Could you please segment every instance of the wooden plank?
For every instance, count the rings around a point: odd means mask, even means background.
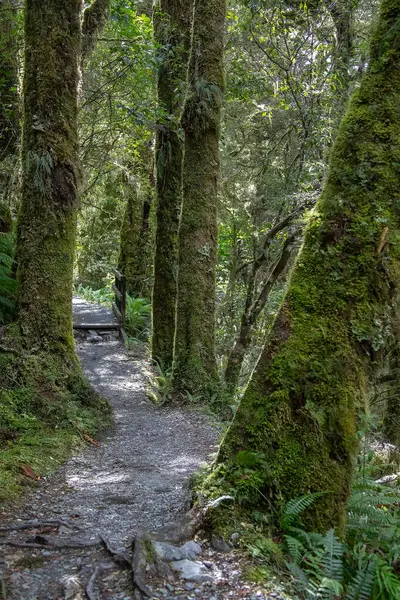
[[[115,302],[114,303],[113,301],[112,306],[114,313],[120,322],[121,323],[123,323],[122,315]]]
[[[112,323],[75,323],[73,324],[73,328],[79,330],[119,330],[122,326],[118,323]]]
[[[125,346],[127,345],[128,339],[127,335],[123,327],[121,327],[120,330],[120,335]]]
[[[124,276],[118,269],[114,268],[114,272],[116,277],[118,280],[122,280],[124,277]]]
[[[112,287],[114,293],[117,298],[121,301],[122,301],[123,295],[120,291],[116,286],[117,285],[113,284]]]

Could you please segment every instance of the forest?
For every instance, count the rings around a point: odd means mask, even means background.
[[[195,598],[206,600],[391,600],[400,599],[400,179],[400,0],[174,0],[0,0],[0,550],[0,596],[1,600]]]

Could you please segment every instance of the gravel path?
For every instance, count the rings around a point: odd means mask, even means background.
[[[147,384],[142,362],[137,364],[130,359],[119,341],[106,341],[95,344],[82,341],[76,345],[85,373],[97,391],[108,398],[114,409],[116,427],[102,441],[99,447],[89,447],[82,453],[72,458],[52,476],[39,482],[37,491],[27,496],[23,507],[7,510],[2,515],[1,525],[37,518],[41,520],[60,518],[76,524],[83,531],[75,532],[65,526],[56,529],[51,527],[44,531],[60,539],[71,540],[77,536],[88,541],[96,539],[98,534],[105,535],[114,546],[128,548],[136,532],[141,528],[153,530],[172,520],[187,507],[189,499],[188,479],[216,448],[218,433],[204,415],[187,410],[155,407],[144,393]],[[95,566],[101,564],[102,570],[98,599],[129,600],[134,597],[129,572],[117,569],[106,552],[99,547],[61,550],[23,549],[0,545],[0,562],[6,587],[0,594],[10,600],[47,600],[87,597],[72,589],[86,586]],[[9,533],[24,542],[38,531]],[[79,306],[90,319],[90,305],[80,301]],[[98,310],[94,318],[99,322]]]

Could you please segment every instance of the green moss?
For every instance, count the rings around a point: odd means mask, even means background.
[[[172,387],[175,395],[185,397],[187,392],[192,396],[209,402],[215,394],[218,379],[215,355],[215,276],[217,257],[217,187],[220,167],[219,150],[221,104],[224,88],[224,73],[223,58],[226,0],[207,0],[197,5],[194,15],[192,46],[188,75],[189,86],[182,121],[185,137],[185,147],[183,173],[183,204],[179,238],[179,263],[177,308]]]
[[[156,209],[157,213],[156,246],[154,266],[152,355],[165,371],[172,367],[175,329],[178,265],[178,233],[182,202],[183,135],[179,123],[185,94],[188,56],[189,57],[193,0],[159,0],[159,10],[155,15],[155,33],[159,48],[158,101],[166,115],[159,124],[157,133],[156,156],[156,172],[157,186]]]
[[[119,268],[125,276],[128,294],[135,298],[151,298],[153,278],[152,268],[154,245],[154,231],[153,202],[154,192],[152,184],[152,158],[147,147],[142,153],[143,155],[136,169],[139,181],[138,186],[132,184],[128,189],[125,211],[120,236],[120,245]]]
[[[67,369],[65,364],[59,357],[43,352],[34,355],[26,354],[18,347],[15,332],[9,345],[13,344],[13,352],[1,352],[0,357],[0,403],[1,407],[0,422],[0,499],[8,499],[22,490],[21,485],[30,481],[22,475],[21,466],[28,465],[39,476],[51,471],[68,457],[73,447],[82,440],[82,430],[94,435],[112,423],[111,411],[107,402],[96,394],[84,379],[79,367],[72,362]]]
[[[249,509],[258,505],[268,512],[272,501],[274,509],[271,518],[278,525],[280,508],[291,498],[318,491],[326,492],[308,511],[308,526],[321,529],[343,526],[344,508],[349,491],[357,448],[357,413],[367,409],[368,380],[374,365],[373,356],[388,342],[390,325],[388,318],[395,300],[398,283],[399,256],[398,235],[400,228],[398,202],[400,151],[400,49],[397,43],[400,3],[384,1],[379,24],[372,41],[369,69],[351,101],[332,152],[328,177],[323,193],[310,221],[303,246],[291,276],[287,293],[260,360],[232,425],[222,445],[219,460],[225,464],[225,477],[237,490],[240,482],[236,458],[243,449],[262,454],[263,462],[255,466],[249,476],[253,493],[243,500]]]

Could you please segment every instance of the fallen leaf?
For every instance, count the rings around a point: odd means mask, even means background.
[[[84,428],[82,431],[82,434],[85,440],[92,444],[96,446],[99,446],[99,442],[98,442],[91,437],[86,431]]]
[[[40,477],[34,473],[33,469],[30,466],[26,465],[21,465],[21,469],[24,475],[27,477],[36,481],[40,480]]]

